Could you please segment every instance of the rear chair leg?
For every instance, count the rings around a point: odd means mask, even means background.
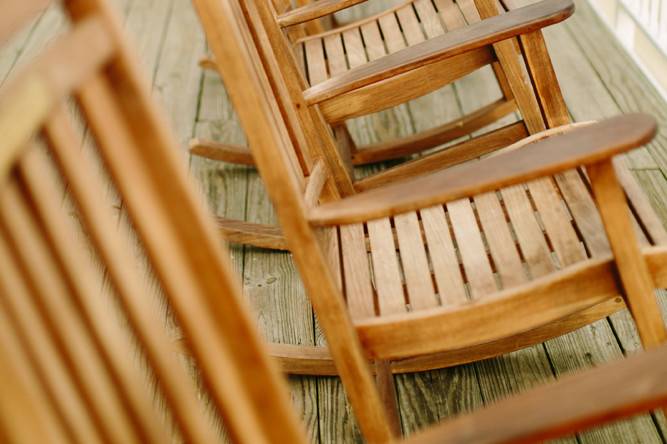
[[[385,407],[392,432],[395,436],[401,436],[401,431],[400,418],[395,387],[394,377],[392,371],[390,362],[379,360],[375,362],[376,381],[381,399]]]

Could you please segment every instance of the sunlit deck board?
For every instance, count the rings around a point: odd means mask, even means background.
[[[603,321],[557,340],[492,360],[445,370],[396,377],[403,425],[406,432],[418,429],[443,417],[465,411],[575,369],[621,357],[623,353],[637,348],[637,339],[626,318],[616,315],[612,321]],[[202,73],[196,62],[205,51],[205,42],[188,0],[114,0],[137,44],[138,51],[156,94],[164,105],[183,149],[184,162],[188,161],[185,150],[188,139],[194,135],[231,143],[242,143],[244,138],[221,82],[211,73]],[[571,113],[579,121],[614,115],[623,112],[644,111],[655,115],[663,126],[667,123],[667,106],[584,2],[579,1],[577,14],[565,24],[547,31],[547,38]],[[233,247],[234,262],[250,299],[256,308],[262,330],[271,341],[314,345],[324,343],[288,254]],[[368,142],[415,131],[450,119],[478,100],[490,101],[493,97],[487,96],[488,78],[484,73],[476,73],[459,84],[394,110],[354,123],[354,133],[361,141]],[[190,162],[191,170],[211,206],[218,215],[267,223],[275,222],[275,218],[257,175],[252,169],[192,158]],[[294,400],[302,411],[314,442],[348,442],[360,439],[340,384],[333,378],[294,377],[292,381]],[[667,221],[667,141],[662,133],[650,147],[629,157],[628,162],[652,200],[663,221]],[[0,82],[33,53],[47,43],[58,27],[60,18],[47,12],[15,41],[10,51],[0,52]],[[619,442],[661,442],[666,429],[662,417],[658,419],[661,431],[651,417],[641,418],[581,435],[577,440],[588,443]],[[384,6],[387,2],[374,0],[370,7]]]

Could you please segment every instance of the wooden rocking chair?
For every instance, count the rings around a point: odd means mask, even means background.
[[[175,437],[195,444],[223,441],[215,420],[221,419],[231,441],[246,443],[305,443],[305,435],[293,413],[287,391],[258,336],[214,224],[192,186],[173,139],[156,110],[116,21],[104,0],[64,0],[71,28],[0,91],[0,382],[0,439],[12,443],[165,443]],[[461,417],[410,438],[409,442],[499,442],[535,440],[572,432],[603,421],[657,407],[667,400],[667,349],[660,349],[617,365],[588,372]],[[377,391],[358,392],[347,376],[356,372],[361,387],[373,388],[370,373],[344,311],[339,310],[341,338],[353,360],[338,362],[370,442],[391,440]],[[610,170],[608,156],[637,143],[653,130],[649,119],[637,117],[615,122],[637,124],[636,132],[601,149],[612,136],[577,152],[586,160],[596,160],[594,184]],[[193,376],[177,358],[171,331],[150,299],[160,295],[182,330],[207,396],[202,400]],[[13,0],[5,4],[0,25],[0,43],[50,1],[46,0]],[[119,193],[139,244],[119,231],[112,209],[101,200],[111,186]],[[600,284],[613,294],[612,261],[608,258],[596,261]],[[157,296],[140,271],[146,259],[161,291]],[[269,101],[256,114],[262,127],[279,123],[264,112]],[[635,272],[625,260],[618,263],[626,288],[633,288],[624,269]],[[634,310],[641,322],[653,312],[649,306]],[[91,138],[82,150],[83,123],[89,125]],[[368,410],[357,403],[359,395],[368,396]],[[643,301],[636,292],[627,291],[633,304]],[[571,136],[576,140],[596,131],[591,130]],[[621,209],[619,224],[630,223]],[[80,220],[74,220],[68,202],[73,205]],[[641,257],[635,266],[646,274]],[[107,278],[107,291],[101,291],[102,278]],[[248,90],[257,100],[262,90]],[[97,154],[103,163],[97,164],[89,154]],[[133,362],[140,351],[143,363]],[[580,402],[584,395],[595,402]],[[519,414],[525,421],[510,421]],[[234,69],[250,68],[245,62]],[[586,304],[588,294],[578,294]]]
[[[386,406],[393,406],[391,372],[426,370],[494,356],[558,336],[599,319],[624,307],[622,295],[627,299],[646,347],[662,343],[666,330],[652,289],[667,285],[667,233],[627,171],[620,168],[617,176],[611,158],[650,140],[655,132],[655,123],[644,115],[625,116],[555,135],[541,134],[492,157],[346,195],[337,178],[352,181],[335,151],[327,152],[326,141],[313,147],[303,143],[305,132],[318,130],[315,126],[302,128],[289,122],[299,106],[281,98],[287,96],[285,83],[271,83],[267,71],[275,68],[276,60],[259,58],[257,39],[268,35],[253,35],[244,17],[258,17],[260,3],[240,0],[195,0],[216,58],[233,103],[237,111],[296,264],[328,342],[328,352],[320,348],[293,346],[273,347],[287,371],[312,374],[340,374],[366,437],[381,440],[387,437],[386,421],[376,416],[379,407],[372,382],[360,370],[368,359],[374,360]]]
[[[275,64],[275,69],[268,70],[272,83],[285,82],[287,86],[283,100],[297,103],[293,120],[310,120],[313,131],[304,131],[305,144],[320,145],[348,170],[346,174],[336,175],[338,168],[331,168],[341,193],[345,195],[478,157],[541,131],[569,123],[569,118],[540,29],[564,19],[572,13],[574,4],[570,0],[547,1],[501,13],[497,8],[501,4],[490,0],[432,1],[411,0],[378,16],[331,31],[292,42],[284,29],[358,2],[319,2],[282,14],[277,14],[286,7],[269,0],[260,0],[253,5],[257,12],[247,19],[266,65]],[[503,98],[459,119],[411,136],[357,149],[344,124],[345,120],[383,110],[431,92],[490,63],[503,90]],[[409,156],[470,134],[518,110],[523,119],[409,162],[357,180],[352,166]],[[227,240],[271,248],[285,248],[280,231],[275,227],[220,218],[219,225]],[[193,153],[225,161],[247,164],[254,163],[246,148],[194,141]],[[305,60],[307,80],[296,59]],[[411,45],[406,49],[404,39]],[[316,117],[311,110],[317,107]]]
[[[474,132],[517,110],[521,112],[530,133],[545,129],[542,112],[548,115],[550,126],[562,125],[569,121],[540,29],[567,18],[575,9],[571,2],[541,2],[530,9],[508,14],[512,1],[505,4],[488,0],[435,1],[408,0],[379,14],[326,32],[316,20],[367,0],[301,2],[306,4],[293,10],[287,0],[261,0],[258,9],[265,9],[264,26],[270,29],[271,41],[268,47],[274,51],[298,101],[311,105],[319,104],[326,122],[334,127],[350,164],[360,165],[404,157],[451,141]],[[364,147],[357,148],[342,124],[345,120],[374,113],[417,98],[451,83],[461,77],[491,63],[504,98],[459,119],[416,135]],[[196,139],[192,148],[193,153],[234,163],[253,164],[252,156],[246,147],[230,146]],[[518,129],[509,127],[495,133],[493,140],[519,139]],[[531,78],[527,78],[521,67],[520,59],[525,59]],[[301,25],[314,23],[308,34]],[[203,66],[214,68],[216,62],[206,61]]]

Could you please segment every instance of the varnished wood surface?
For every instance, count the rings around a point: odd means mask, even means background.
[[[574,129],[566,134],[541,140],[522,148],[503,153],[475,162],[471,162],[444,170],[397,182],[392,185],[358,194],[329,204],[323,204],[311,211],[310,220],[317,224],[350,224],[397,214],[459,199],[530,181],[539,177],[555,175],[582,164],[588,166],[630,150],[638,148],[652,139],[657,129],[655,121],[648,115],[637,114],[613,118],[587,127]],[[412,193],[405,193],[405,187],[416,190]]]
[[[637,337],[619,318],[614,318],[618,338],[612,335],[609,321],[602,321],[582,333],[569,336],[558,345],[551,341],[546,347],[536,347],[486,362],[416,375],[403,375],[397,378],[398,393],[404,430],[413,431],[442,417],[464,411],[574,369],[619,357],[622,351],[637,348]],[[188,0],[115,0],[114,4],[125,14],[125,26],[133,35],[146,69],[151,73],[154,90],[165,104],[185,153],[187,142],[193,135],[232,144],[245,143],[233,112],[215,75],[204,74],[196,64],[205,53],[204,41]],[[561,29],[547,30],[546,38],[571,114],[579,121],[628,112],[642,111],[657,115],[662,125],[667,119],[667,107],[653,91],[584,3],[577,3],[578,11]],[[251,248],[235,248],[233,252],[235,264],[253,304],[259,310],[262,328],[269,339],[287,343],[323,344],[293,265],[286,254],[265,252]],[[254,170],[245,167],[229,166],[192,157],[191,167],[210,203],[221,216],[271,223],[276,222]],[[451,88],[394,110],[354,122],[354,136],[365,142],[378,142],[387,137],[410,134],[426,122],[443,122],[454,118],[457,101],[468,107],[486,88],[477,74],[461,82],[473,88]],[[314,442],[353,442],[359,438],[339,383],[333,378],[292,377],[293,399],[302,411]],[[662,172],[667,170],[667,142],[660,133],[655,142],[627,159],[663,220],[667,220],[667,183]],[[13,49],[0,53],[0,81],[49,41],[61,21],[55,13],[47,12],[13,43]],[[660,442],[661,417],[657,424],[649,418],[643,418],[579,435],[579,442],[596,443],[629,441],[642,442]],[[386,7],[385,1],[367,3],[368,11],[378,12]],[[416,119],[428,112],[430,119]]]

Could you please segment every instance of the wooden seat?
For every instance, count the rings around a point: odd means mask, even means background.
[[[0,295],[0,439],[13,443],[161,443],[175,441],[199,443],[230,442],[249,443],[306,442],[305,434],[294,415],[287,388],[265,350],[235,278],[226,249],[219,242],[214,222],[188,180],[187,169],[151,100],[115,18],[103,0],[69,0],[64,7],[70,26],[51,46],[0,90]],[[413,442],[503,442],[554,437],[663,405],[667,400],[666,349],[662,348],[608,368],[597,369],[449,421],[409,438]],[[648,139],[653,128],[649,118],[639,117],[611,122],[626,134],[611,148],[607,137],[578,152],[588,159],[606,158]],[[356,393],[352,397],[370,443],[391,441],[377,390],[362,393],[371,409],[360,409]],[[329,341],[343,340],[352,359],[338,364],[346,379],[352,374],[360,385],[373,388],[370,374],[344,316],[338,319],[341,336]],[[39,0],[6,2],[0,26],[0,43],[49,3]],[[171,345],[176,331],[183,335],[193,360],[184,365]],[[117,196],[125,210],[120,219],[104,197]],[[320,206],[320,224],[341,208]],[[651,272],[663,281],[662,263],[652,262]],[[589,168],[594,188],[604,172]],[[638,319],[652,312],[648,306],[634,310]],[[264,125],[266,115],[260,112],[256,121]],[[314,249],[313,264],[318,265],[319,250]],[[569,141],[581,141],[582,131]],[[641,300],[629,292],[631,302]]]
[[[382,442],[398,430],[391,374],[394,368],[421,370],[497,355],[557,336],[621,309],[625,296],[645,346],[652,347],[665,341],[665,327],[652,289],[666,285],[667,251],[665,230],[626,170],[616,173],[612,158],[649,141],[655,133],[655,121],[639,114],[587,125],[557,127],[535,135],[486,158],[410,176],[360,190],[337,149],[329,150],[334,136],[321,128],[321,111],[317,103],[306,107],[311,118],[296,119],[304,104],[289,100],[289,84],[270,74],[280,61],[268,52],[258,56],[272,36],[248,25],[262,14],[261,3],[242,0],[194,0],[210,44],[220,70],[295,261],[328,343],[329,361],[324,353],[298,347],[284,351],[283,365],[329,375],[332,361],[344,384],[365,437]],[[360,369],[373,359],[382,399]],[[387,418],[376,416],[381,403],[385,406]],[[309,134],[318,134],[317,143],[309,144]]]

